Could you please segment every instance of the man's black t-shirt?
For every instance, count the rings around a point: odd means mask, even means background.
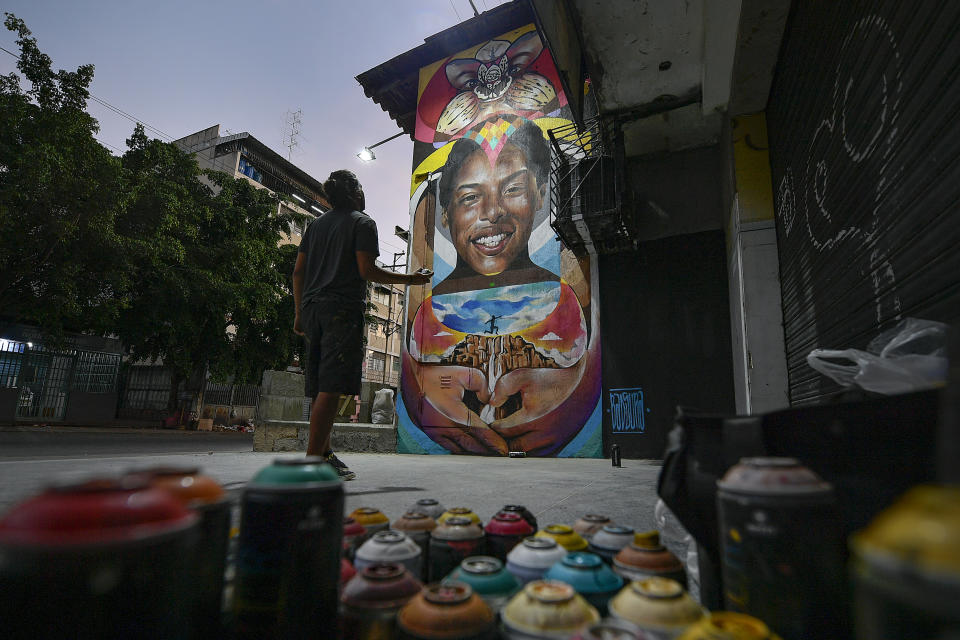
[[[323,214],[309,224],[298,250],[306,256],[305,278],[302,299],[304,305],[323,297],[332,297],[350,301],[364,301],[367,287],[357,268],[356,251],[365,251],[379,256],[377,228],[373,219],[361,212],[334,209]]]

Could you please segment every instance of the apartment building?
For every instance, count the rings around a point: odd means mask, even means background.
[[[363,382],[383,386],[388,386],[396,389],[399,381],[400,369],[400,349],[402,340],[401,331],[404,308],[404,289],[395,285],[387,285],[370,283],[369,292],[368,323],[366,329],[366,354],[363,371]]]
[[[313,218],[331,208],[323,196],[322,183],[247,132],[225,135],[220,135],[220,125],[215,125],[174,141],[184,151],[194,154],[201,168],[221,171],[236,178],[244,178],[258,188],[264,188],[279,196],[278,213],[287,208]],[[299,245],[309,220],[302,225],[293,225],[279,242]]]

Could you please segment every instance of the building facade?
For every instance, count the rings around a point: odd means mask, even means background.
[[[281,243],[299,244],[309,220],[330,209],[329,205],[323,195],[322,183],[246,132],[220,136],[220,125],[215,125],[174,141],[176,145],[186,152],[193,154],[201,168],[221,171],[235,178],[248,180],[254,187],[266,189],[280,197],[278,212],[285,208],[310,217],[304,225],[292,225],[287,234],[280,239]]]
[[[952,148],[960,127],[951,115],[960,50],[955,44],[960,5],[940,0],[917,3],[819,3],[806,0],[668,0],[592,2],[584,0],[517,0],[484,12],[427,39],[423,44],[357,76],[364,89],[415,142],[412,261],[434,267],[437,277],[425,320],[438,320],[429,327],[405,327],[411,360],[425,364],[422,341],[461,340],[425,354],[437,370],[452,363],[478,369],[488,381],[498,373],[483,368],[492,351],[504,355],[496,339],[508,310],[480,314],[490,325],[463,333],[460,320],[481,307],[475,299],[444,306],[437,298],[459,293],[439,279],[463,272],[452,226],[442,184],[463,137],[480,146],[493,170],[521,117],[540,125],[543,116],[575,121],[543,123],[551,154],[550,217],[563,249],[596,266],[598,279],[589,297],[601,336],[603,451],[617,443],[626,456],[660,458],[678,405],[721,414],[759,414],[794,405],[827,403],[844,389],[806,364],[813,348],[866,348],[872,338],[910,316],[952,324],[960,320],[958,228],[952,215],[960,182]],[[507,433],[499,416],[479,396],[451,405],[442,393],[419,409],[420,450],[441,453],[434,444],[448,440],[452,412]],[[508,355],[503,364],[519,363],[529,377],[544,375],[531,357]],[[482,241],[488,255],[500,249],[497,237]],[[454,380],[440,375],[440,388]]]
[[[402,334],[401,329],[404,311],[404,288],[393,285],[375,284],[370,283],[367,315],[368,319],[365,332],[366,340],[366,352],[363,371],[363,382],[398,388],[401,365],[400,352]]]

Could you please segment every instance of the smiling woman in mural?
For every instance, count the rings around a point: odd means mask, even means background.
[[[529,247],[537,218],[544,224],[550,154],[540,128],[520,117],[490,118],[455,143],[443,168],[437,191],[442,210],[436,233],[449,236],[457,265],[437,284],[417,312],[409,342],[410,359],[405,362],[428,406],[419,416],[423,431],[446,448],[455,452],[504,454],[511,449],[546,455],[557,452],[583,423],[541,419],[570,401],[583,404],[577,387],[591,390],[597,362],[590,327],[575,293],[560,277],[559,251],[550,232],[537,258],[555,272],[531,259]],[[407,393],[407,406],[424,404]]]
[[[448,230],[457,253],[457,263],[452,273],[432,289],[435,295],[488,288],[496,275],[495,285],[500,286],[537,281],[560,281],[558,276],[531,261],[527,248],[536,215],[544,206],[548,181],[549,151],[540,129],[532,123],[518,118],[509,120],[494,118],[473,137],[464,137],[454,143],[439,183],[439,200],[442,207],[442,225]],[[503,130],[502,136],[494,139],[495,149],[490,146],[490,129]]]
[[[534,25],[527,24],[421,67],[418,88],[411,201],[410,265],[434,269],[431,287],[409,289],[407,295],[398,417],[398,451],[416,453],[463,453],[498,455],[520,450],[531,456],[596,456],[600,454],[600,344],[595,265],[587,258],[578,258],[562,246],[549,224],[550,154],[545,131],[571,123],[572,116],[559,74]]]

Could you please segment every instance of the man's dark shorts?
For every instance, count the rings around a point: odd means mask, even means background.
[[[361,370],[364,351],[362,339],[364,320],[364,302],[347,302],[341,299],[326,298],[311,301],[302,307],[302,328],[308,341],[306,370],[305,393],[307,397],[314,398],[318,392],[337,392],[348,395],[360,394],[361,387]]]

